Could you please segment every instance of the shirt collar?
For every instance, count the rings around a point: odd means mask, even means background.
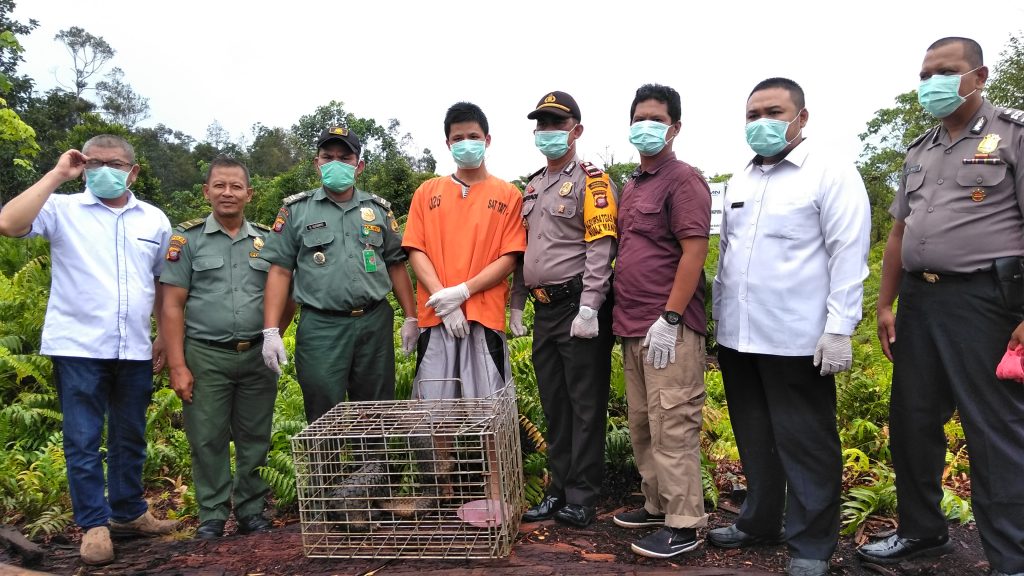
[[[366,192],[355,187],[352,198],[349,201],[336,204],[344,210],[347,211],[358,206],[362,202],[366,200],[370,200],[371,196]],[[329,200],[333,202],[324,188],[322,186],[312,194],[312,199],[315,201]]]
[[[983,98],[981,105],[972,118],[971,122],[967,126],[964,132],[961,133],[957,140],[967,138],[980,138],[989,132],[985,129],[992,123],[993,118],[998,114],[998,110],[986,99]],[[948,132],[940,122],[938,129],[935,133],[929,140],[927,144],[927,148],[931,148],[945,142]]]
[[[808,138],[805,137],[798,145],[791,149],[777,162],[773,166],[778,166],[784,162],[788,162],[798,167],[802,167],[810,151],[809,145],[807,143]],[[746,169],[749,170],[756,166],[762,166],[764,157],[760,155],[756,155],[746,164]]]
[[[574,154],[570,161],[566,162],[560,169],[559,171],[567,175],[571,176],[575,169],[579,163],[578,157]],[[541,176],[543,177],[548,175],[548,168],[546,165],[541,172]]]
[[[90,205],[98,204],[108,208],[115,209],[103,203],[86,185],[85,192],[81,197],[81,204]],[[124,206],[116,209],[125,210],[134,208],[138,205],[138,201],[133,192],[129,188],[128,192],[128,200]]]
[[[206,234],[221,232],[231,237],[211,212],[206,218],[203,232]],[[259,235],[251,225],[247,219],[243,219],[243,223],[239,230],[242,233],[238,235],[232,240],[236,241],[240,239]]]
[[[664,166],[676,160],[676,156],[674,151],[668,151],[663,157],[656,161],[653,165],[646,169],[641,169],[638,165],[637,174],[647,174],[654,175]]]

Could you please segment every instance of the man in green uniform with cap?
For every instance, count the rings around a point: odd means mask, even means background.
[[[419,335],[411,281],[406,268],[398,226],[388,201],[356,188],[354,182],[363,169],[359,136],[344,127],[329,127],[319,136],[314,164],[321,175],[322,188],[287,197],[278,214],[261,257],[271,263],[265,293],[263,359],[276,372],[287,359],[278,326],[293,280],[294,299],[302,305],[295,345],[296,374],[303,393],[307,422],[313,422],[348,396],[351,401],[393,400],[395,383],[393,331],[394,313],[385,297],[392,289],[406,316],[401,332],[403,350],[410,353]]]
[[[269,228],[246,221],[243,210],[253,195],[246,166],[231,158],[219,157],[212,160],[202,192],[213,208],[210,216],[181,223],[172,235],[161,280],[164,300],[162,314],[171,386],[182,400],[186,434],[192,450],[193,477],[201,522],[195,537],[209,539],[221,537],[233,503],[239,533],[263,532],[271,525],[262,515],[268,488],[256,471],[267,461],[276,391],[277,375],[260,362],[263,318],[262,299],[269,263],[258,257]],[[277,317],[282,331],[292,317],[294,304]],[[232,481],[229,442],[235,443],[236,473]]]

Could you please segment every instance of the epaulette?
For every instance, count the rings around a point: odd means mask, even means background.
[[[909,150],[916,146],[935,133],[940,127],[938,124],[925,132],[918,137],[907,146],[907,150]]]
[[[536,177],[545,171],[546,167],[543,167],[527,176],[525,180],[527,184],[531,181]]]
[[[371,193],[370,195],[372,200],[380,205],[387,210],[391,210],[391,203],[387,200],[375,194]]]
[[[580,165],[587,175],[593,178],[599,177],[603,174],[602,170],[590,162],[581,162]]]
[[[261,223],[250,222],[251,225],[261,230],[267,232],[269,232],[273,229],[269,226]]]
[[[195,218],[178,224],[178,228],[184,231],[189,230],[198,226],[206,222],[206,218]]]
[[[1024,125],[1024,111],[1011,108],[1006,108],[999,114],[999,118],[1019,125]]]
[[[310,195],[308,191],[304,191],[296,194],[291,195],[283,199],[283,205],[287,206],[306,198]]]

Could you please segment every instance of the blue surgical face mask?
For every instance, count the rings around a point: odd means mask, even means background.
[[[483,161],[486,149],[486,142],[483,140],[470,140],[466,139],[455,143],[451,145],[451,152],[454,160],[459,168],[468,169],[474,169],[479,167]]]
[[[975,68],[967,73],[959,75],[934,75],[920,83],[918,94],[919,103],[929,113],[937,118],[944,118],[955,112],[966,100],[966,96],[960,96],[959,93],[962,77],[979,69]],[[967,97],[977,91],[973,90]]]
[[[113,199],[118,198],[126,192],[127,188],[127,179],[130,173],[107,166],[93,169],[86,169],[85,174],[87,187],[97,198],[106,199]]]
[[[335,192],[342,192],[347,190],[354,185],[356,178],[356,167],[350,164],[339,161],[330,161],[320,166],[321,177],[322,183],[324,188]]]
[[[745,128],[747,143],[756,154],[765,157],[771,157],[781,153],[792,140],[787,140],[786,135],[790,125],[800,117],[801,110],[792,121],[788,121],[766,118],[761,118],[747,123]]]
[[[653,156],[659,153],[667,145],[666,136],[669,126],[660,122],[649,120],[646,120],[633,123],[630,127],[630,142],[635,146],[642,156]]]
[[[569,149],[568,139],[569,131],[557,130],[559,131],[535,131],[535,144],[540,152],[550,159],[557,159],[563,157],[568,153]]]

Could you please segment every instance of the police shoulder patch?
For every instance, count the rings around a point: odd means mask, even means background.
[[[938,124],[922,134],[909,144],[907,148],[908,150],[913,148],[922,142],[926,139],[932,136],[937,132],[940,127]]]
[[[391,203],[385,199],[375,194],[370,194],[372,200],[383,207],[387,210],[391,210]]]
[[[602,175],[603,171],[599,168],[590,162],[581,162],[580,165],[587,175],[591,177],[598,177]]]
[[[271,231],[273,229],[269,226],[261,223],[251,222],[251,225],[260,230],[267,232]]]
[[[205,223],[206,218],[195,218],[178,224],[177,228],[183,231],[189,230],[198,226]]]
[[[283,199],[283,203],[285,206],[293,204],[310,196],[310,192],[306,191],[295,194],[289,196]]]
[[[1006,108],[999,114],[999,118],[1006,121],[1020,125],[1024,125],[1024,111],[1011,108]]]

